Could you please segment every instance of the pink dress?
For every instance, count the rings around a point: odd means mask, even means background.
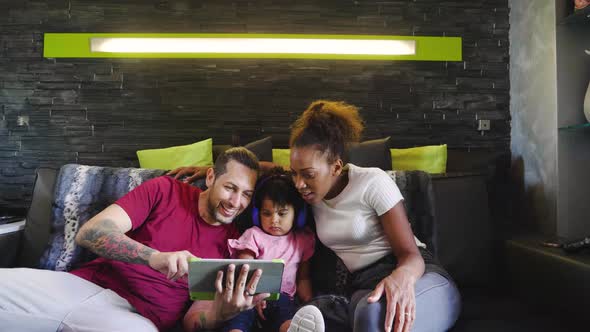
[[[253,252],[256,259],[262,259],[266,260],[275,259],[283,259],[285,263],[285,268],[283,273],[281,291],[292,297],[296,294],[296,279],[299,263],[307,261],[314,254],[315,240],[314,233],[308,228],[301,230],[294,230],[283,236],[275,236],[267,234],[259,227],[253,226],[245,231],[239,239],[232,239],[228,240],[228,246],[231,256],[236,258],[239,251],[247,249]]]

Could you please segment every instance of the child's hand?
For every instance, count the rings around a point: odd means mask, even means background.
[[[264,315],[263,310],[266,309],[266,301],[261,301],[256,305],[256,309],[258,313],[258,314],[262,320],[266,320],[265,316]]]

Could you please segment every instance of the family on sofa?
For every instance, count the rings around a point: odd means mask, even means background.
[[[269,294],[255,294],[261,271],[257,271],[253,279],[246,281],[247,271],[235,271],[232,265],[226,272],[225,285],[219,273],[216,283],[217,294],[214,301],[195,301],[187,311],[188,293],[186,282],[187,261],[191,256],[229,258],[228,241],[240,236],[232,222],[248,205],[254,194],[259,165],[257,159],[247,149],[235,148],[224,152],[206,172],[207,190],[202,190],[168,177],[161,177],[145,182],[93,217],[80,228],[75,237],[77,243],[89,249],[100,257],[69,273],[29,269],[0,269],[0,322],[15,330],[61,330],[65,331],[114,330],[165,330],[173,327],[182,316],[185,330],[220,328],[242,311],[254,309]],[[318,101],[311,104],[293,126],[290,143],[290,167],[294,186],[313,211],[314,226],[318,239],[335,253],[346,267],[342,294],[323,294],[306,303],[291,317],[280,315],[279,329],[293,331],[319,331],[345,328],[355,331],[443,331],[451,328],[459,313],[460,297],[449,275],[432,259],[422,242],[414,236],[403,206],[401,193],[389,176],[379,169],[359,167],[343,162],[347,143],[358,141],[363,127],[356,107],[340,102]],[[306,269],[306,258],[304,254],[299,269]]]

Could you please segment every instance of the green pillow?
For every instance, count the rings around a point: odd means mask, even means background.
[[[290,149],[272,149],[272,160],[274,164],[285,167],[290,167]]]
[[[431,173],[446,173],[447,153],[447,145],[430,146],[426,146],[404,149],[390,149],[392,161],[392,170],[420,170]]]
[[[213,165],[212,148],[212,139],[211,138],[188,145],[178,146],[160,149],[155,149],[141,150],[137,151],[139,162],[141,168],[158,169],[168,170],[183,166],[208,166]]]

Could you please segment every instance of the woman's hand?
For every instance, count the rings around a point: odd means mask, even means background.
[[[174,175],[174,178],[177,179],[181,178],[183,176],[189,176],[183,181],[190,183],[200,178],[206,177],[205,176],[208,168],[211,168],[207,166],[188,166],[184,167],[180,167],[170,171],[165,174],[170,176]]]
[[[401,267],[396,269],[388,276],[381,281],[370,295],[368,299],[369,304],[379,301],[384,292],[387,302],[387,312],[385,318],[385,331],[390,332],[393,326],[394,332],[409,332],[412,326],[415,318],[415,295],[414,288],[416,280],[412,273],[405,268]],[[395,325],[392,325],[395,320]]]

